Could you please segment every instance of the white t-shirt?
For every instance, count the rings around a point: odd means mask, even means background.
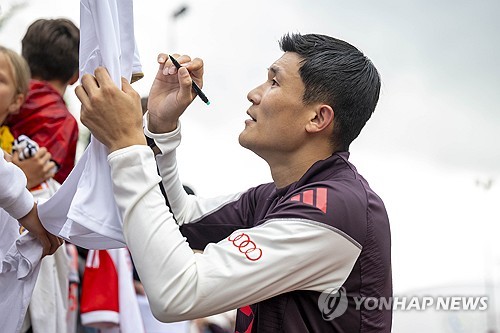
[[[114,198],[109,166],[107,162],[108,149],[92,136],[90,144],[62,186],[51,199],[39,205],[38,209],[41,221],[50,232],[63,238],[78,246],[91,249],[105,249],[125,247],[122,229],[122,222]],[[134,35],[133,0],[80,0],[80,77],[87,73],[93,74],[98,65],[106,67],[113,81],[120,87],[122,77],[131,78],[133,73],[141,72],[141,68]]]

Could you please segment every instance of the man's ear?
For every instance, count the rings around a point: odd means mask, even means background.
[[[311,119],[306,126],[306,132],[313,133],[320,132],[327,128],[332,126],[334,119],[334,112],[331,106],[323,104],[315,108],[314,118]]]
[[[77,71],[70,79],[68,82],[68,85],[72,85],[77,82],[77,81],[79,77],[79,73]]]

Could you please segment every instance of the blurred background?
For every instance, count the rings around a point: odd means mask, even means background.
[[[351,160],[385,202],[391,222],[394,294],[401,296],[444,295],[489,295],[489,311],[461,312],[395,311],[393,332],[500,332],[500,241],[500,71],[499,20],[500,2],[495,0],[467,1],[463,0],[419,1],[398,0],[362,1],[315,0],[286,0],[241,2],[224,0],[157,1],[143,0],[134,2],[135,32],[145,77],[133,85],[142,96],[147,96],[157,68],[156,55],[161,52],[187,54],[205,60],[204,91],[211,101],[210,107],[197,98],[183,118],[183,143],[177,154],[182,180],[203,197],[239,191],[271,179],[268,167],[260,158],[239,146],[237,136],[243,128],[249,103],[246,98],[248,91],[265,80],[268,66],[281,56],[277,41],[284,33],[291,32],[327,34],[347,41],[359,48],[374,62],[382,77],[382,91],[377,109],[358,139],[351,146]],[[22,37],[34,19],[65,17],[79,25],[79,0],[1,0],[0,5],[0,44],[20,52]],[[78,119],[79,102],[70,88],[65,97],[71,110]],[[82,128],[82,143],[88,133]]]

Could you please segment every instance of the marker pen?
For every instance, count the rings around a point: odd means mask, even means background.
[[[208,105],[210,105],[210,102],[206,96],[194,81],[193,79],[192,81],[192,87],[193,89],[196,93],[202,100],[204,102]],[[174,56],[169,55],[169,57],[176,68],[178,69],[183,66],[181,66],[173,57]]]

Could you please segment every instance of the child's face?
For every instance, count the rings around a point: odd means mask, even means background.
[[[14,113],[18,111],[18,107],[16,105],[16,91],[14,75],[12,66],[8,58],[4,54],[0,52],[0,124],[1,126],[9,114]]]

